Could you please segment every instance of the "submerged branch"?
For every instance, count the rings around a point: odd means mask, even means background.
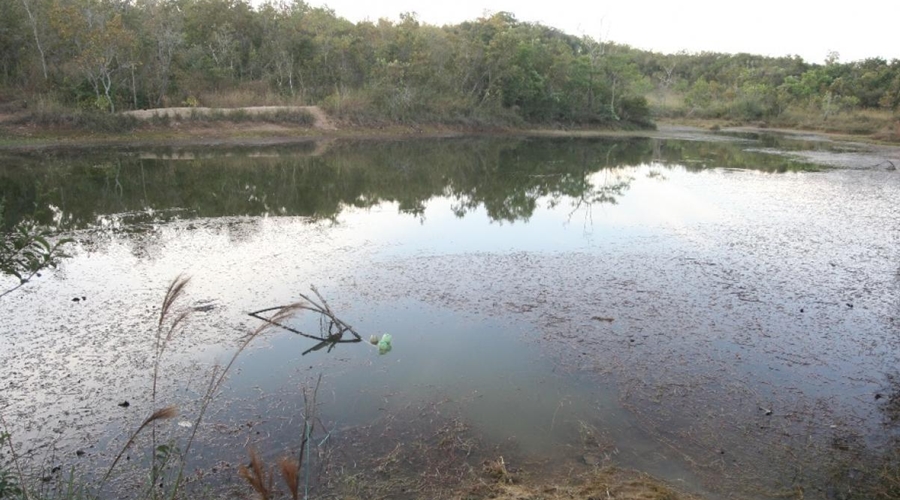
[[[357,343],[362,341],[362,337],[356,332],[354,328],[339,318],[333,311],[314,285],[310,287],[318,302],[306,295],[300,294],[302,301],[288,306],[273,307],[250,312],[249,315],[262,321],[269,325],[277,326],[295,334],[314,340],[320,342],[303,352],[302,355],[319,350],[327,346],[329,352],[339,343]],[[319,335],[307,333],[285,324],[284,321],[293,314],[284,315],[280,313],[289,309],[291,313],[301,310],[305,310],[313,312],[321,316],[327,327],[323,324]],[[281,311],[272,316],[268,317],[263,314],[272,311]],[[354,338],[348,339],[343,338],[347,332]]]

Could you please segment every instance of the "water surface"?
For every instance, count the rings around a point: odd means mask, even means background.
[[[259,325],[247,312],[291,302],[315,284],[338,314],[364,335],[392,333],[395,349],[383,356],[364,342],[300,355],[314,343],[287,332],[272,332],[245,352],[206,420],[195,460],[200,469],[241,462],[250,444],[272,456],[297,445],[304,397],[322,373],[320,416],[335,447],[387,447],[412,439],[404,427],[437,432],[451,422],[459,443],[478,443],[473,463],[497,453],[537,470],[611,463],[641,469],[709,498],[764,497],[802,488],[813,499],[849,489],[848,463],[879,455],[893,435],[887,403],[897,363],[900,304],[900,182],[896,173],[878,168],[847,170],[812,164],[800,153],[847,154],[834,145],[753,137],[719,138],[715,141],[640,139],[452,139],[198,150],[121,150],[83,154],[7,154],[0,162],[0,189],[7,202],[4,226],[30,215],[78,239],[71,260],[0,302],[3,413],[28,454],[56,462],[101,463],[149,410],[150,358],[158,306],[168,282],[182,272],[192,277],[187,304],[198,309],[164,362],[161,399],[181,404],[184,417],[171,422],[171,431],[184,434],[212,362],[227,360],[241,336]],[[304,331],[317,329],[317,319],[305,314],[291,324]]]

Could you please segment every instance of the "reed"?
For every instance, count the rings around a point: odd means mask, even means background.
[[[161,495],[171,500],[179,497],[179,491],[183,485],[188,456],[211,403],[215,400],[235,362],[248,346],[272,327],[273,323],[264,323],[242,338],[226,365],[216,364],[210,371],[206,388],[199,401],[199,409],[192,423],[192,429],[183,447],[166,446],[162,465],[156,463],[159,448],[155,423],[173,418],[178,414],[176,406],[165,406],[155,411],[138,426],[118,453],[100,482],[98,492],[102,490],[126,452],[136,441],[143,431],[148,428],[152,429],[151,448],[155,460],[149,471],[150,485],[157,484],[168,463],[169,454],[173,451],[177,452],[178,465],[174,480],[168,483],[168,490]],[[164,356],[173,341],[182,334],[192,313],[192,308],[181,306],[191,279],[180,274],[169,284],[161,306],[154,338],[154,356],[151,395],[152,406],[157,407],[159,383],[161,379],[161,367]],[[300,308],[296,303],[277,308],[272,317],[277,321],[286,321]],[[152,486],[149,491],[149,498],[156,499],[161,494]],[[262,481],[261,470],[252,472],[250,476]],[[259,492],[256,486],[265,486],[270,493],[271,489],[265,482],[256,482],[253,487]]]
[[[149,425],[157,421],[171,419],[177,416],[177,408],[173,406],[168,406],[155,411],[148,417],[142,423],[131,435],[114,459],[101,481],[101,485],[107,481],[124,454],[131,446],[135,441],[140,433]]]

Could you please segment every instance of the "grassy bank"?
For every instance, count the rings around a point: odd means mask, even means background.
[[[798,107],[788,107],[776,115],[758,113],[749,105],[738,103],[715,103],[703,108],[692,107],[685,102],[682,96],[673,93],[664,97],[656,96],[651,99],[651,108],[654,119],[662,123],[679,124],[714,130],[732,127],[748,127],[814,131],[844,136],[851,136],[872,141],[892,143],[900,143],[900,112],[881,109],[864,109],[860,108],[842,109],[826,114],[820,109],[813,109]]]
[[[134,113],[109,113],[98,111],[74,109],[52,104],[40,104],[32,108],[25,108],[16,113],[7,115],[0,125],[11,135],[34,133],[104,133],[112,135],[183,125],[208,126],[225,122],[238,124],[249,123],[261,123],[282,124],[302,128],[312,127],[315,121],[314,115],[302,110],[289,110],[279,109],[263,112],[251,112],[241,109],[175,108],[184,112],[171,113],[166,109],[142,114]]]
[[[380,93],[371,91],[349,91],[329,96],[320,106],[305,106],[299,99],[288,99],[271,93],[234,90],[190,96],[175,106],[146,110],[136,110],[114,113],[95,108],[73,107],[51,94],[0,95],[0,145],[55,142],[110,143],[141,141],[183,140],[192,137],[211,138],[337,136],[391,136],[522,131],[535,129],[560,130],[580,129],[623,130],[654,129],[654,124],[646,119],[646,106],[637,101],[623,104],[621,116],[615,120],[599,121],[562,119],[526,120],[516,108],[474,103],[469,99],[441,97],[406,100],[389,99]]]

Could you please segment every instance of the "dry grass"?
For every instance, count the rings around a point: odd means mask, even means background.
[[[5,122],[10,125],[30,128],[53,129],[68,129],[83,130],[93,132],[121,133],[134,131],[140,124],[134,117],[120,114],[113,114],[97,110],[86,110],[69,107],[61,104],[50,98],[39,98],[22,111],[14,115]]]
[[[162,126],[168,126],[174,123],[207,124],[224,122],[239,123],[269,123],[305,127],[315,126],[324,129],[333,129],[326,116],[317,107],[311,106],[304,107],[290,106],[258,106],[256,107],[222,108],[194,107],[179,107],[126,111],[120,115]]]
[[[267,500],[280,497],[274,486],[275,474],[273,470],[267,471],[264,464],[255,449],[251,448],[249,452],[250,460],[249,466],[241,465],[238,470],[238,474],[253,490],[261,500]],[[299,492],[300,482],[300,464],[297,460],[283,456],[278,462],[278,469],[281,473],[281,477],[288,489],[288,493],[293,500],[297,500],[301,497]]]
[[[669,120],[681,124],[696,126],[709,129],[748,125],[809,130],[840,134],[869,136],[873,139],[890,142],[900,142],[900,112],[881,109],[850,109],[834,113],[826,117],[821,110],[792,106],[775,116],[765,116],[754,119],[744,118],[733,109],[733,103],[725,102],[715,102],[707,109],[691,109],[684,103],[684,96],[676,92],[670,91],[665,93],[653,92],[646,96],[655,119]]]
[[[900,468],[896,464],[884,466],[880,473],[876,484],[871,490],[872,498],[883,500],[895,500],[900,498]]]
[[[293,500],[298,500],[299,496],[299,481],[300,465],[298,461],[287,457],[284,457],[279,460],[279,466],[282,476],[282,478],[287,486]]]
[[[419,499],[478,500],[487,499],[516,500],[609,499],[624,500],[687,500],[697,498],[644,474],[587,461],[582,455],[589,453],[601,453],[606,447],[604,436],[589,424],[579,422],[573,430],[571,446],[567,446],[566,457],[544,458],[531,456],[519,449],[513,441],[492,444],[484,440],[457,412],[455,404],[446,399],[421,406],[408,406],[389,412],[369,426],[353,429],[343,436],[330,471],[333,475],[326,495],[347,500],[378,498],[383,499]]]
[[[777,117],[770,120],[771,124],[775,126],[824,131],[834,133],[857,135],[871,135],[887,130],[895,129],[900,121],[900,116],[893,112],[885,110],[863,109],[844,111],[825,118],[821,112],[812,112],[803,109],[791,108]]]
[[[874,134],[873,138],[880,141],[900,143],[900,116],[895,121],[882,127],[879,131]]]
[[[261,500],[269,500],[273,494],[273,482],[274,474],[267,473],[261,460],[255,450],[251,448],[250,453],[250,466],[241,465],[239,469],[239,475],[249,484],[258,495]]]
[[[501,455],[498,459],[485,461],[483,469],[486,474],[499,484],[515,484],[517,481],[515,476],[511,473],[506,465],[504,458]]]
[[[173,447],[165,446],[166,450],[175,449],[179,455],[165,496],[175,499],[179,497],[179,491],[184,481],[184,474],[188,456],[196,437],[197,431],[211,403],[219,393],[232,367],[237,359],[250,343],[268,331],[273,325],[265,323],[242,339],[227,364],[214,366],[209,373],[209,379],[206,390],[200,398],[199,407],[191,426],[191,431],[182,447]],[[155,407],[157,398],[157,384],[160,377],[160,366],[163,355],[170,343],[184,331],[186,321],[190,316],[191,308],[182,305],[190,278],[179,276],[169,285],[161,307],[154,340],[154,356],[153,381],[151,399]],[[127,450],[134,444],[141,433],[148,427],[152,429],[151,450],[157,450],[157,438],[154,423],[163,420],[174,418],[177,414],[175,406],[166,406],[155,411],[132,433],[111,464],[98,486],[98,491],[101,491]],[[240,472],[263,498],[268,498],[271,491],[272,474],[265,475],[258,457],[251,451],[251,469]],[[164,469],[168,460],[158,467],[155,463],[149,470],[150,484],[157,484],[159,479],[166,473]],[[298,310],[294,304],[276,309],[273,316],[283,320]],[[154,487],[152,499],[158,496]]]
[[[306,104],[300,96],[292,96],[280,94],[272,91],[268,85],[246,85],[237,89],[201,92],[195,98],[199,105],[219,108],[265,106],[301,106]]]
[[[648,105],[654,118],[665,117],[682,116],[686,114],[686,108],[683,94],[670,90],[662,92],[656,91],[650,93],[645,96],[648,102]]]
[[[453,497],[456,500],[479,500],[484,499],[507,500],[607,500],[690,500],[698,497],[680,492],[661,482],[641,473],[612,467],[607,467],[590,472],[561,483],[551,482],[543,482],[512,484],[499,482],[492,484],[479,484]]]

